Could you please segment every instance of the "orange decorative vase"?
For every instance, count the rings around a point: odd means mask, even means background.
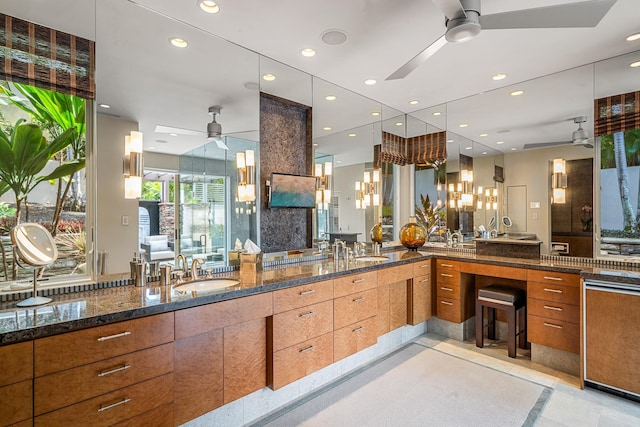
[[[370,235],[371,241],[380,244],[382,244],[383,234],[383,230],[382,223],[378,223],[372,227],[370,231]]]
[[[410,217],[409,223],[405,224],[401,229],[399,234],[399,238],[403,246],[404,246],[411,251],[415,251],[425,243],[426,239],[426,231],[421,225],[417,223],[415,217]]]

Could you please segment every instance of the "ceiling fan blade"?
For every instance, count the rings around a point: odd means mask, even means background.
[[[523,147],[524,150],[537,148],[541,148],[557,146],[573,144],[573,142],[571,141],[561,141],[563,142],[559,142],[537,143],[533,143],[525,144]]]
[[[460,17],[466,17],[466,13],[460,1],[458,0],[431,0],[443,13],[449,20],[454,19]]]
[[[204,132],[182,128],[160,125],[156,125],[155,130],[156,133],[165,133],[169,134],[174,133],[179,135],[200,136],[207,134]]]
[[[388,77],[384,80],[395,80],[404,78],[435,53],[447,43],[445,36],[443,35],[425,49],[402,66]]]
[[[595,27],[607,13],[617,0],[593,0],[580,2],[499,13],[479,16],[481,29],[506,29],[529,28],[562,28]]]

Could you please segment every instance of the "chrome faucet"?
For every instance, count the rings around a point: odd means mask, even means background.
[[[204,260],[201,258],[193,258],[191,266],[191,279],[194,280],[198,280],[198,272],[199,266],[204,264]]]
[[[178,254],[176,258],[176,270],[182,271],[183,274],[186,274],[187,270],[187,261],[185,255],[181,254]]]
[[[459,245],[457,244],[462,244],[464,239],[463,236],[460,231],[456,231],[452,234],[451,238],[452,242],[452,247],[456,247]]]

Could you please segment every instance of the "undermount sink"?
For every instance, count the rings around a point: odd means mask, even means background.
[[[206,291],[217,290],[239,285],[240,282],[238,280],[230,279],[212,279],[208,280],[189,282],[182,284],[178,284],[174,286],[174,289],[180,292],[201,291]]]
[[[378,262],[385,261],[389,259],[389,257],[385,256],[378,256],[372,255],[374,256],[364,256],[356,257],[353,259],[357,262]]]

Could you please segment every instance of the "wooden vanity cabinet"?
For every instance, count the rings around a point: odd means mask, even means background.
[[[74,425],[80,420],[91,420],[91,424],[98,426],[130,422],[135,418],[163,406],[170,406],[173,400],[173,352],[174,320],[173,313],[166,313],[38,339],[34,343],[34,426]]]
[[[366,272],[342,277],[334,281],[334,361],[340,360],[365,348],[375,344],[377,340],[377,329],[376,316],[378,312],[377,272]]]
[[[273,295],[274,312],[270,327],[269,347],[272,352],[272,361],[269,371],[268,384],[275,390],[326,366],[333,362],[334,297],[334,284],[333,280],[327,280],[275,291]]]
[[[272,293],[264,293],[187,309],[175,311],[174,388],[174,419],[177,426],[234,400],[266,386],[267,382],[267,318],[273,314],[273,304]]]
[[[438,259],[436,262],[436,302],[437,318],[455,323],[460,323],[475,315],[474,292],[474,286],[472,276],[460,272],[460,262],[456,261]]]
[[[429,319],[432,314],[432,310],[431,306],[432,302],[431,295],[432,291],[431,282],[431,275],[432,259],[427,259],[413,264],[413,276],[408,293],[408,323],[412,325],[416,325]]]
[[[580,349],[580,278],[578,274],[561,273],[539,270],[528,270],[527,275],[527,335],[530,342],[578,354]]]
[[[32,406],[33,398],[33,388],[32,384],[33,372],[33,341],[27,342],[19,343],[0,347],[0,359],[2,362],[2,375],[0,375],[0,416],[0,425],[8,425],[23,422],[30,426],[33,415],[33,410]]]
[[[380,296],[378,300],[378,315],[380,318],[378,322],[378,334],[379,336],[396,329],[407,324],[408,314],[408,289],[410,285],[408,281],[413,278],[413,264],[403,265],[385,268],[378,270],[378,291]]]

